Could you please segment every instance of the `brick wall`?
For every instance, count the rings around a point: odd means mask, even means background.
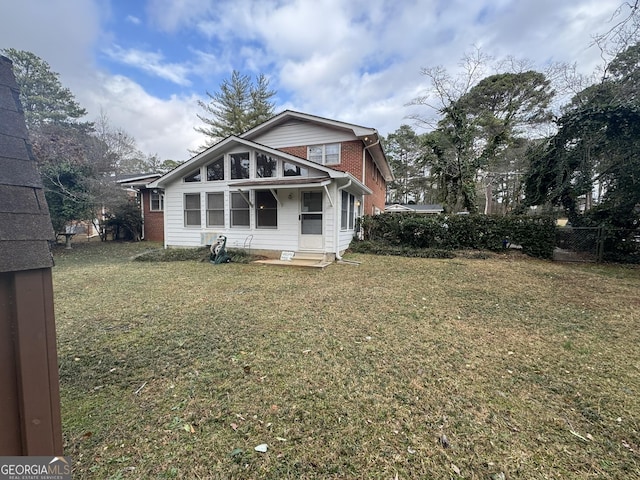
[[[297,156],[303,158],[307,159],[307,147],[305,146],[296,146],[292,147],[285,147],[278,149],[286,153]]]
[[[164,211],[150,211],[150,197],[151,191],[144,189],[141,192],[141,200],[143,204],[144,220],[144,240],[153,241],[164,242]]]
[[[369,215],[374,214],[376,208],[384,212],[386,195],[386,182],[375,165],[369,152],[367,152],[365,159],[366,164],[364,184],[371,189],[373,193],[364,197],[363,213]],[[341,163],[337,165],[328,165],[338,170],[350,173],[361,182],[363,181],[363,175],[362,158],[364,146],[361,140],[354,140],[341,143]],[[295,146],[293,147],[286,147],[279,149],[285,152],[303,158],[307,158],[307,146]]]

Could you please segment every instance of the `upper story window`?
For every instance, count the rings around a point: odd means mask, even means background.
[[[202,178],[201,175],[200,169],[199,169],[184,177],[184,182],[200,182]]]
[[[262,153],[257,153],[256,160],[256,177],[261,178],[275,177],[277,172],[277,160],[269,155]]]
[[[308,168],[295,164],[284,161],[283,164],[283,174],[285,177],[292,176],[300,176],[307,177],[309,176],[309,172]]]
[[[164,207],[164,196],[163,192],[159,191],[151,191],[150,198],[150,211],[163,211]]]
[[[207,181],[217,181],[224,180],[224,157],[220,157],[213,162],[207,166]]]
[[[340,143],[332,144],[314,145],[308,147],[308,160],[321,164],[329,165],[330,164],[340,164]]]
[[[231,163],[231,179],[248,179],[250,171],[250,156],[249,152],[243,152],[241,153],[235,153],[230,155]]]

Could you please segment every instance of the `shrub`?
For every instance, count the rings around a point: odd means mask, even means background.
[[[438,249],[451,250],[472,249],[500,251],[508,244],[519,245],[526,254],[541,258],[552,258],[555,239],[555,223],[551,217],[531,216],[445,215],[429,215],[384,213],[376,216],[367,216],[362,219],[362,228],[365,240],[384,243],[390,246],[406,247],[418,249]]]

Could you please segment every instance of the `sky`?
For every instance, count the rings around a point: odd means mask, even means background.
[[[193,127],[203,125],[196,115],[204,113],[197,100],[207,101],[234,69],[253,78],[264,73],[275,92],[276,113],[289,109],[378,129],[385,136],[407,123],[419,132],[424,131],[409,118],[413,114],[428,116],[427,107],[407,104],[428,91],[430,84],[422,69],[441,66],[454,75],[464,54],[476,48],[497,59],[512,57],[529,61],[534,68],[542,71],[553,62],[575,63],[579,71],[588,75],[602,62],[597,48],[592,45],[592,35],[604,32],[616,22],[613,15],[622,0],[118,0],[3,0],[0,4],[0,47],[30,51],[46,61],[88,113],[88,121],[106,115],[111,125],[134,137],[141,152],[178,161],[187,160],[204,139]]]

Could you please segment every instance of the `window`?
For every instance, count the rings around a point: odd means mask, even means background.
[[[323,150],[324,150],[322,145],[316,145],[314,146],[309,146],[308,149],[308,160],[321,164],[323,163]]]
[[[350,196],[347,192],[343,190],[342,192],[341,205],[341,229],[346,230],[348,226],[348,213],[349,215],[348,207],[349,203],[348,202],[348,197]]]
[[[329,144],[325,146],[325,155],[324,160],[325,158],[324,164],[336,164],[340,163],[340,144]]]
[[[341,200],[341,230],[354,230],[354,225],[356,213],[355,208],[355,197],[343,190]]]
[[[318,145],[308,146],[308,159],[316,163],[323,164],[340,164],[340,143],[334,144]]]
[[[256,191],[255,196],[256,222],[256,228],[277,228],[277,201],[271,191]]]
[[[207,193],[207,227],[224,227],[224,193]]]
[[[231,192],[231,227],[249,227],[250,223],[249,204],[242,194]]]
[[[200,182],[201,180],[201,173],[199,169],[184,177],[184,182]]]
[[[256,160],[256,177],[261,178],[265,178],[277,176],[276,175],[277,160],[269,155],[258,152]]]
[[[291,176],[299,176],[308,177],[309,171],[307,168],[299,166],[299,165],[288,162],[283,162],[284,177]]]
[[[159,191],[153,191],[152,189],[150,196],[150,211],[163,211],[164,207],[164,193]]]
[[[354,228],[355,212],[354,208],[355,198],[353,195],[349,195],[349,213],[350,211],[349,220],[349,227],[348,225],[349,230],[353,230]]]
[[[224,157],[221,157],[216,160],[207,166],[207,181],[217,181],[224,180]]]
[[[231,179],[249,179],[249,167],[250,163],[249,156],[249,152],[243,152],[230,155],[231,161]]]
[[[184,223],[185,227],[197,226],[201,226],[200,205],[200,194],[199,193],[195,194],[184,194]]]

